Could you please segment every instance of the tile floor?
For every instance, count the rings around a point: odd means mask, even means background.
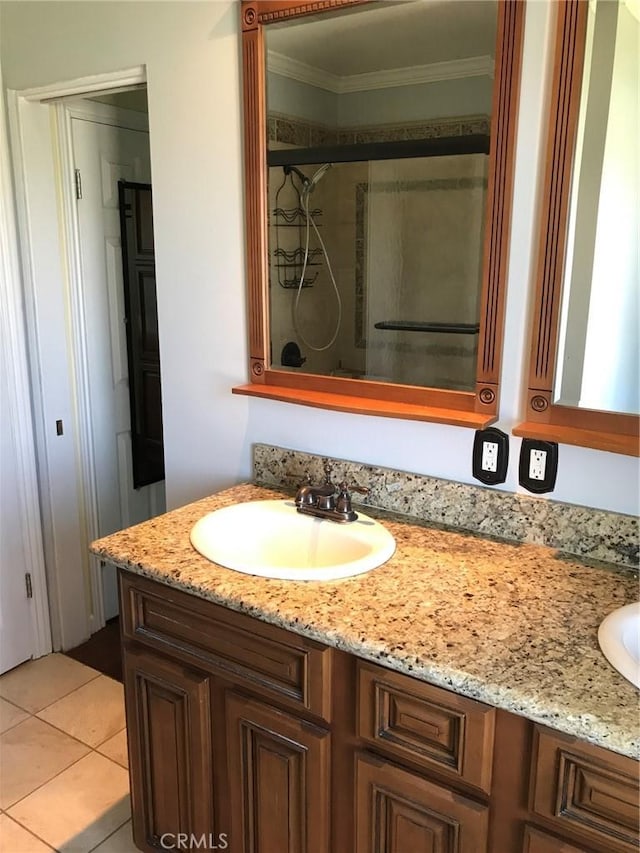
[[[61,654],[52,655],[26,663],[0,677],[0,853],[43,853],[54,850],[64,853],[135,853],[131,830],[123,688],[121,684],[95,670]]]

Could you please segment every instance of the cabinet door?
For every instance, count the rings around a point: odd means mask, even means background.
[[[175,843],[178,832],[189,835],[215,837],[214,821],[209,677],[154,654],[124,649],[124,674],[130,759],[130,771],[134,840],[142,850],[165,849]]]
[[[533,827],[527,826],[525,832],[523,848],[523,853],[588,853],[584,849],[556,838]]]
[[[533,771],[531,791],[531,807],[533,812],[549,822],[560,835],[584,839],[585,844],[601,853],[633,853],[640,848],[640,789],[637,761],[594,745],[582,742],[571,736],[535,725],[533,746]]]
[[[225,700],[226,716],[232,853],[329,853],[329,776],[330,736],[327,731],[260,702],[229,691]]]
[[[360,754],[356,760],[356,853],[463,853],[484,853],[487,843],[488,809],[462,796],[430,782],[418,775],[371,756]]]

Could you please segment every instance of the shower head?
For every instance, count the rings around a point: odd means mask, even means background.
[[[303,194],[308,195],[312,192],[317,184],[328,170],[332,167],[332,163],[325,163],[315,172],[311,179],[306,180],[303,187]]]

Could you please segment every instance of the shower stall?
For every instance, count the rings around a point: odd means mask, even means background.
[[[422,140],[417,143],[383,143],[323,148],[315,152],[286,148],[269,152],[270,323],[273,367],[314,373],[459,390],[472,390],[475,380],[489,140],[488,135],[475,135]],[[292,342],[298,346],[303,360],[299,365],[281,364],[281,351]],[[323,163],[313,162],[315,156],[327,158]]]

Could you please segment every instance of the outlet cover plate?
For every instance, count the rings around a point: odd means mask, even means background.
[[[472,461],[472,473],[475,478],[488,485],[495,485],[505,481],[508,467],[509,447],[509,436],[493,426],[475,432]],[[483,461],[489,465],[491,469],[487,470],[487,466],[483,467]]]
[[[554,442],[549,442],[535,439],[523,438],[521,447],[519,463],[519,483],[530,492],[540,494],[553,491],[555,487],[558,463],[558,444]],[[540,453],[546,454],[544,458],[544,474],[542,478],[532,476],[532,459],[533,453],[533,470],[540,468],[535,462],[535,457],[540,458]]]

